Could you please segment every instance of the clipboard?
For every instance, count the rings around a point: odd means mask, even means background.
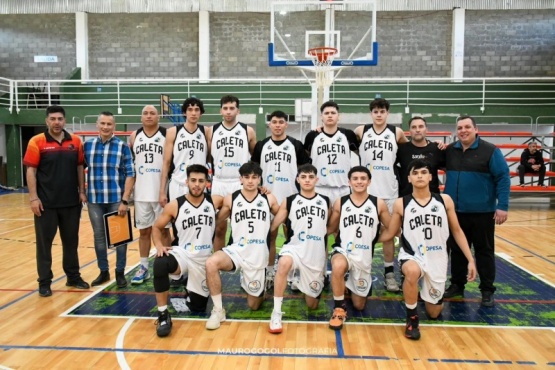
[[[103,215],[104,221],[106,240],[108,248],[113,249],[121,245],[127,244],[133,240],[133,236],[131,222],[131,214],[129,208],[124,216],[119,216],[118,211],[111,212]]]

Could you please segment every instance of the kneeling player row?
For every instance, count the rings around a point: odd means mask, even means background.
[[[294,279],[309,308],[316,309],[323,288],[327,257],[326,239],[328,234],[337,233],[332,255],[332,287],[335,307],[330,323],[331,329],[341,329],[346,318],[344,298],[345,286],[350,290],[354,308],[363,310],[370,290],[373,247],[377,241],[391,240],[402,226],[402,244],[399,258],[405,278],[403,288],[407,310],[406,336],[414,340],[420,337],[416,308],[418,281],[422,279],[422,296],[429,316],[437,317],[441,311],[447,271],[447,240],[450,230],[468,259],[468,280],[474,280],[476,270],[466,240],[458,224],[450,196],[430,193],[428,184],[431,180],[429,163],[419,160],[412,163],[409,179],[415,188],[412,195],[396,200],[391,218],[385,201],[367,194],[372,177],[367,168],[361,166],[353,167],[348,174],[351,194],[338,199],[331,209],[328,197],[316,193],[315,186],[318,180],[316,168],[310,164],[299,167],[297,179],[300,185],[300,193],[287,197],[279,207],[274,196],[259,189],[261,172],[259,165],[253,162],[245,163],[239,170],[242,188],[224,198],[204,194],[208,169],[197,164],[187,168],[188,194],[169,203],[153,228],[153,237],[157,251],[154,267],[154,285],[158,307],[157,335],[163,337],[171,334],[172,322],[167,307],[169,286],[168,275],[175,280],[187,276],[188,306],[193,311],[205,311],[209,295],[214,303],[211,315],[206,324],[206,329],[217,329],[226,318],[222,301],[220,271],[240,271],[242,288],[247,292],[247,303],[252,310],[257,310],[264,300],[265,285],[273,278],[273,271],[266,269],[270,258],[269,235],[284,223],[287,231],[286,241],[281,250],[274,282],[274,308],[270,319],[269,332],[282,333],[282,302],[288,279]],[[212,243],[216,225],[225,221],[230,218],[231,233],[228,245],[213,254],[209,248],[198,248]],[[173,247],[162,246],[162,230],[170,220],[174,225],[176,240]],[[426,222],[432,218],[424,216],[432,214],[435,222]],[[293,271],[299,271],[298,277],[293,276]],[[349,275],[346,283],[344,277],[348,271]]]

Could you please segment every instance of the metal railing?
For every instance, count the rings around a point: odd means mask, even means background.
[[[219,106],[219,100],[222,95],[230,93],[240,96],[242,107],[280,106],[286,108],[294,108],[296,98],[312,99],[313,90],[307,80],[301,79],[212,79],[207,81],[195,79],[159,79],[153,80],[139,79],[99,80],[12,80],[0,77],[0,106],[18,114],[22,109],[41,109],[54,103],[59,103],[68,107],[116,107],[118,114],[123,114],[123,110],[130,107],[141,107],[159,99],[160,94],[171,94],[172,100],[181,101],[190,96],[195,95],[201,97],[207,106]],[[404,106],[406,114],[410,112],[411,107],[453,107],[470,106],[479,107],[483,113],[490,106],[555,106],[555,77],[539,78],[468,78],[455,80],[448,78],[407,78],[337,79],[330,89],[330,98],[336,101],[343,107],[366,106],[369,97],[384,95],[395,106]]]

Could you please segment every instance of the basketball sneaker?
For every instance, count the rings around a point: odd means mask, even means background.
[[[333,312],[332,316],[329,322],[329,328],[335,330],[341,330],[345,321],[347,317],[345,309],[341,307],[336,307]]]
[[[384,285],[386,290],[390,292],[399,292],[400,288],[396,280],[395,279],[395,274],[392,272],[390,272],[385,274]]]
[[[88,283],[84,281],[81,277],[78,277],[78,278],[70,280],[67,280],[65,285],[70,287],[74,287],[80,289],[89,289],[90,287]]]
[[[43,297],[47,297],[52,296],[52,291],[50,285],[40,285],[39,288],[39,296]]]
[[[274,266],[268,266],[270,267],[266,267],[266,271],[265,284],[266,284],[265,288],[266,290],[270,290],[273,289],[276,270],[275,270]]]
[[[460,287],[459,285],[455,284],[451,284],[445,291],[443,297],[444,298],[452,298],[459,297],[463,298],[464,296],[464,287]]]
[[[298,292],[300,291],[298,287],[298,281],[294,280],[293,280],[289,282],[290,288],[292,292]]]
[[[221,323],[225,321],[226,319],[225,309],[218,310],[212,309],[211,314],[209,318],[206,323],[206,329],[210,330],[214,330],[219,328]]]
[[[172,322],[171,317],[167,309],[162,312],[158,311],[158,318],[155,322],[156,328],[156,332],[158,337],[164,337],[168,336],[171,332],[172,328]]]
[[[187,285],[187,276],[182,276],[181,278],[177,279],[170,279],[170,288],[174,288],[179,289]]]
[[[419,322],[418,315],[415,315],[408,318],[407,319],[405,332],[405,336],[410,339],[415,340],[416,340],[420,339]]]
[[[146,268],[142,265],[140,265],[140,267],[131,281],[132,284],[142,284],[144,281],[149,279],[150,277],[148,269]]]
[[[482,296],[481,305],[485,307],[492,307],[495,305],[495,301],[493,297],[494,293],[491,291],[482,291]]]
[[[269,332],[273,334],[278,334],[282,332],[282,318],[283,312],[280,312],[272,311],[271,318],[269,326]]]

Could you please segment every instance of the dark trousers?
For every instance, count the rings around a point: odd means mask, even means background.
[[[538,175],[538,185],[543,185],[544,183],[544,179],[546,171],[546,166],[542,163],[538,171],[536,171],[532,169],[531,165],[522,165],[522,164],[518,166],[518,171],[521,185],[522,184],[524,183],[524,177],[525,173],[533,173]]]
[[[74,280],[80,278],[78,252],[79,228],[82,205],[63,208],[48,208],[43,210],[40,217],[34,216],[35,231],[36,237],[36,254],[38,278],[39,285],[50,285],[53,278],[53,274],[51,269],[52,263],[52,243],[59,227],[62,244],[63,256],[63,268],[68,280]]]
[[[480,278],[479,290],[495,292],[494,284],[496,272],[494,249],[494,240],[495,220],[493,219],[494,213],[457,213],[458,221],[466,237],[469,246],[473,247],[476,263],[477,271]],[[451,252],[451,283],[463,288],[466,283],[467,267],[468,261],[452,237],[451,236],[449,245]]]

